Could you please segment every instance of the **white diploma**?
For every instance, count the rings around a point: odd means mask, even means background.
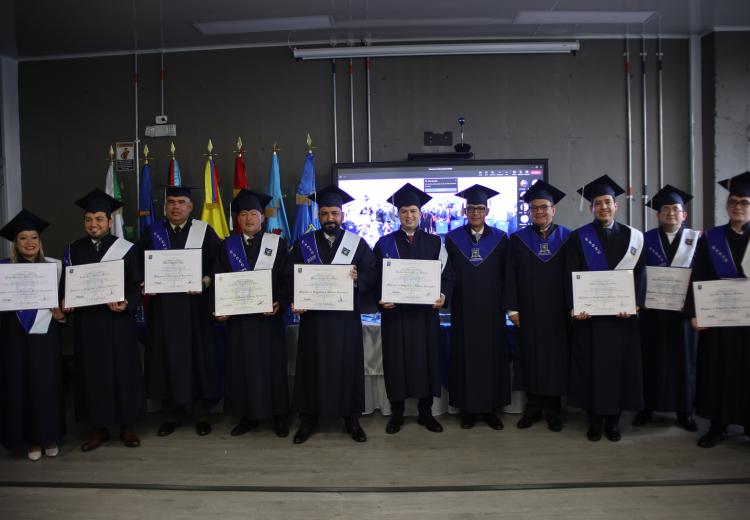
[[[382,293],[381,300],[387,303],[416,304],[434,304],[440,297],[441,265],[440,260],[420,260],[383,258]]]
[[[118,260],[76,265],[65,267],[65,291],[64,300],[66,308],[76,308],[124,301],[124,260]]]
[[[145,277],[144,290],[145,294],[198,292],[202,292],[202,249],[181,249],[179,250],[148,250],[144,252]]]
[[[683,308],[689,284],[691,269],[687,268],[659,267],[651,266],[646,266],[647,274],[647,289],[645,303],[645,308],[664,310],[679,311]]]
[[[352,265],[346,264],[331,265],[327,264],[294,264],[294,305],[296,309],[305,310],[328,310],[353,311],[353,280],[351,276]]]
[[[572,273],[574,314],[585,312],[592,316],[599,316],[616,315],[624,312],[632,315],[636,313],[633,273],[631,270],[611,270],[607,271],[588,271]]]
[[[215,298],[215,316],[225,316],[273,312],[272,270],[259,270],[216,274],[214,282]]]
[[[37,309],[49,309],[58,307],[58,288],[57,267],[55,263],[9,263],[0,265],[0,311],[11,311]]]
[[[730,280],[722,280],[693,282],[693,286],[697,323],[699,327],[750,326],[750,280],[744,279],[732,279]]]

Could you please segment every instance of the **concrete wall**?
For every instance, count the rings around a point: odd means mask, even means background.
[[[456,117],[466,116],[466,137],[478,159],[542,157],[550,159],[551,182],[571,194],[582,184],[606,172],[626,185],[626,114],[622,40],[583,40],[580,53],[573,55],[396,58],[372,60],[372,148],[374,161],[404,160],[408,152],[447,151],[423,147],[423,131],[457,130]],[[319,187],[329,181],[333,152],[331,62],[295,62],[288,49],[265,49],[167,54],[166,112],[179,131],[175,141],[186,184],[202,186],[203,154],[209,137],[216,147],[224,197],[228,201],[232,183],[233,146],[239,134],[248,148],[247,166],[251,188],[266,189],[271,146],[277,141],[281,149],[282,187],[286,194],[290,221],[294,213],[294,191],[303,162],[306,133],[313,134]],[[104,58],[22,63],[19,71],[24,205],[55,221],[55,227],[46,242],[51,253],[81,233],[80,215],[71,202],[94,186],[103,186],[109,143],[134,139],[133,57]],[[688,41],[664,41],[664,106],[665,182],[689,188]],[[634,185],[633,224],[640,226],[642,180],[639,42],[631,42],[633,103]],[[140,133],[159,111],[159,56],[140,56]],[[655,42],[648,42],[648,75],[649,193],[657,190],[656,77]],[[351,161],[348,60],[337,62],[339,162]],[[355,161],[367,161],[364,74],[364,60],[354,60]],[[155,156],[153,185],[165,182],[169,139],[145,139]],[[574,227],[587,221],[590,215],[578,211],[578,197],[571,195],[560,204],[559,221]],[[127,223],[134,223],[135,182],[133,174],[126,178]],[[624,196],[620,203],[622,221],[627,221],[627,204]]]

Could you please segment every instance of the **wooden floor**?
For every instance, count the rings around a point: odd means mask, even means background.
[[[509,518],[749,518],[750,503],[750,442],[740,429],[732,429],[726,441],[710,450],[696,448],[697,436],[676,427],[672,418],[657,415],[655,423],[636,429],[623,417],[623,441],[590,443],[585,437],[585,416],[571,412],[563,432],[551,433],[542,422],[525,431],[514,427],[519,416],[505,415],[506,430],[498,432],[479,422],[473,430],[461,430],[456,416],[441,416],[445,432],[437,434],[426,431],[410,417],[399,435],[385,435],[386,419],[377,414],[361,419],[369,438],[366,444],[353,443],[337,421],[324,426],[303,446],[275,437],[268,426],[241,437],[230,437],[232,419],[216,417],[213,434],[201,438],[187,425],[166,439],[154,435],[161,417],[154,415],[141,427],[142,447],[129,450],[116,441],[87,454],[77,447],[87,432],[79,426],[69,436],[58,458],[31,463],[20,453],[0,457],[0,519],[175,518],[423,518],[446,519]]]

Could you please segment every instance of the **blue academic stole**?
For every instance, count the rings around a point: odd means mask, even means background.
[[[250,271],[249,261],[245,252],[243,234],[233,234],[226,238],[224,242],[230,266],[233,272]]]
[[[489,226],[485,226],[485,231],[481,239],[475,243],[472,239],[471,234],[466,227],[461,227],[449,232],[447,236],[451,239],[459,250],[469,261],[474,266],[480,265],[495,249],[505,235],[505,232],[496,228]]]
[[[36,319],[37,313],[37,309],[31,309],[27,310],[20,310],[15,312],[21,325],[26,333],[29,334],[34,323]],[[1,258],[0,263],[5,264],[10,263],[10,258],[2,259]]]
[[[311,231],[306,233],[299,238],[300,251],[305,264],[321,264],[322,262],[319,254],[315,235],[315,231]]]
[[[645,233],[644,241],[647,255],[647,265],[665,267],[669,266],[668,258],[666,252],[664,251],[659,232],[657,227]]]
[[[163,221],[154,221],[151,227],[151,239],[153,250],[166,250],[170,249],[170,242],[166,227]]]
[[[579,238],[586,262],[589,270],[594,271],[609,270],[609,265],[603,247],[597,234],[594,223],[590,223],[578,229]]]
[[[400,256],[397,246],[396,241],[396,235],[401,231],[396,231],[380,238],[380,249],[382,254],[384,258],[393,258],[397,259],[401,257]]]
[[[733,260],[726,237],[726,225],[712,228],[706,231],[706,236],[708,243],[709,258],[719,278],[723,279],[734,278],[738,278],[739,275]]]
[[[529,226],[520,230],[515,233],[518,237],[535,256],[541,261],[546,262],[552,259],[569,238],[571,230],[562,226],[557,226],[553,232],[547,236],[546,242]]]

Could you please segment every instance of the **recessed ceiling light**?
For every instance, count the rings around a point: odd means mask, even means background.
[[[516,16],[513,22],[515,24],[640,24],[644,23],[652,17],[656,12],[652,11],[553,11],[519,11]]]
[[[195,28],[204,35],[234,34],[245,33],[324,29],[328,29],[332,27],[331,17],[325,15],[311,16],[233,20],[209,22],[198,22],[194,23]]]

